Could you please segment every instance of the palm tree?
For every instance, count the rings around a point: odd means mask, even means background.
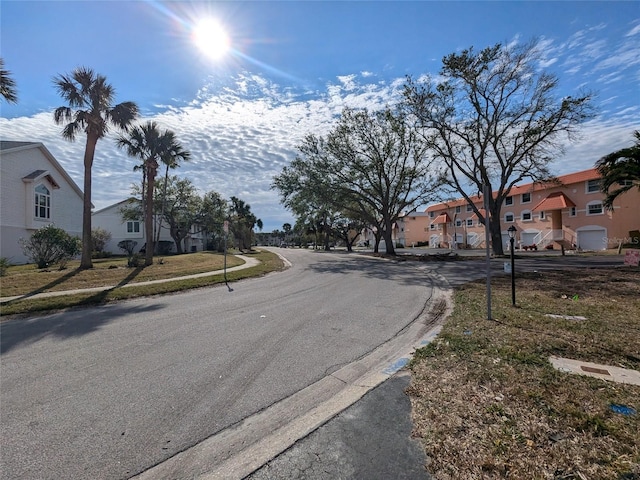
[[[17,103],[17,94],[16,85],[14,81],[11,77],[11,73],[9,71],[4,69],[4,60],[0,57],[0,94],[7,102],[12,103]]]
[[[73,142],[79,132],[84,132],[86,136],[86,143],[84,156],[84,195],[81,269],[92,268],[91,253],[92,249],[91,242],[91,173],[97,141],[107,135],[110,125],[125,131],[138,116],[138,106],[133,102],[124,102],[114,105],[115,89],[107,82],[106,77],[95,73],[92,69],[85,67],[78,67],[69,75],[60,75],[54,78],[54,84],[58,92],[69,105],[56,108],[54,112],[54,120],[57,125],[67,122],[62,131],[62,137]]]
[[[161,161],[165,164],[165,174],[163,187],[162,204],[155,241],[155,246],[157,251],[159,244],[159,240],[165,211],[166,201],[166,194],[169,175],[169,169],[174,169],[178,167],[181,161],[188,161],[190,157],[190,153],[182,148],[180,144],[174,142],[174,148],[167,152],[165,156],[161,157]]]
[[[153,217],[154,204],[153,200],[156,176],[160,161],[165,163],[178,162],[178,159],[186,159],[189,155],[177,141],[173,132],[168,130],[161,132],[156,122],[151,121],[141,126],[136,126],[129,131],[128,136],[119,136],[118,141],[118,146],[127,150],[128,155],[142,159],[143,176],[146,180],[146,185],[143,192],[144,220],[146,244],[145,251],[145,266],[152,265],[154,250]]]
[[[630,190],[635,186],[640,192],[640,131],[636,130],[633,134],[635,141],[634,145],[611,153],[601,158],[596,164],[596,168],[602,177],[601,184],[601,191],[606,194],[603,204],[606,209],[613,210],[613,202],[617,197]]]

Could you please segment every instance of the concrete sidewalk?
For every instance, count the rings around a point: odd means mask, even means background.
[[[57,291],[18,295],[9,297],[0,297],[0,304],[15,300],[27,298],[33,299],[83,293],[91,293],[100,292],[117,288],[126,288],[165,283],[187,279],[200,278],[223,274],[225,270],[212,271],[178,277],[164,279],[130,283],[118,286],[114,285],[62,291]],[[244,264],[226,269],[227,272],[235,271],[250,268],[259,264],[259,261],[255,258],[242,255],[233,255],[243,260]]]

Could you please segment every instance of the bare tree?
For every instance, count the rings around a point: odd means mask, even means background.
[[[445,56],[439,79],[414,80],[408,77],[404,92],[405,106],[414,116],[433,155],[443,163],[443,181],[468,201],[481,221],[485,222],[484,214],[470,201],[470,196],[483,190],[485,185],[494,193],[488,200],[489,222],[494,254],[503,255],[503,249],[499,219],[502,205],[514,185],[526,178],[536,181],[549,181],[555,178],[548,165],[563,149],[563,141],[573,140],[580,124],[593,116],[592,94],[584,93],[577,97],[557,98],[558,77],[539,69],[540,48],[534,40],[525,44],[505,46],[498,44],[477,52],[472,48]]]

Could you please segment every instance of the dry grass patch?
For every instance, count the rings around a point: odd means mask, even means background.
[[[486,321],[485,282],[476,282],[465,285],[456,291],[454,312],[436,341],[418,351],[411,365],[413,379],[409,390],[413,406],[414,434],[422,439],[430,462],[427,467],[435,479],[640,479],[640,414],[624,415],[611,411],[611,404],[627,405],[640,413],[640,388],[556,371],[547,360],[552,355],[640,370],[640,271],[621,269],[587,269],[519,275],[516,281],[518,309],[511,307],[510,277],[493,278],[493,321]],[[545,318],[546,313],[585,316],[585,321]]]
[[[62,270],[54,267],[40,271],[34,264],[9,267],[0,286],[0,296],[5,297],[45,292],[71,290],[85,288],[119,285],[154,280],[164,279],[222,269],[224,262],[224,254],[212,252],[198,252],[187,254],[154,258],[154,264],[150,266],[134,268],[127,267],[127,259],[123,257],[93,260],[94,269],[79,270],[79,260],[69,262],[66,269]],[[239,259],[232,255],[227,255],[227,268],[243,264],[243,260]]]
[[[75,293],[43,298],[33,298],[28,296],[3,303],[0,308],[2,320],[9,319],[12,315],[65,309],[73,307],[95,305],[137,297],[168,294],[190,289],[208,287],[226,282],[223,274],[212,275],[198,278],[177,278],[188,274],[215,271],[223,267],[214,260],[217,255],[204,253],[183,255],[169,258],[161,267],[174,263],[175,268],[164,270],[154,276],[149,272],[148,280],[172,278],[172,281],[148,285],[138,285],[132,280],[135,274],[136,282],[140,282],[140,270],[145,271],[156,266],[134,269],[129,269],[130,275],[114,285],[112,277],[102,276],[102,283],[93,286],[115,286],[99,292]],[[257,250],[243,254],[257,259],[259,263],[252,267],[227,273],[227,280],[231,282],[246,278],[256,277],[285,268],[282,259],[272,252]],[[242,263],[242,260],[227,256],[227,267],[235,265],[230,260],[236,260],[235,264]],[[67,290],[72,283],[67,283],[63,290]],[[187,261],[178,266],[178,263],[183,259]],[[219,261],[224,262],[223,257],[219,255]],[[167,263],[175,258],[176,262]],[[110,272],[107,268],[104,272]]]

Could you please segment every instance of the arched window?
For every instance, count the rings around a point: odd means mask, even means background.
[[[51,198],[49,189],[44,186],[43,184],[39,184],[35,189],[35,217],[41,219],[50,219]]]

